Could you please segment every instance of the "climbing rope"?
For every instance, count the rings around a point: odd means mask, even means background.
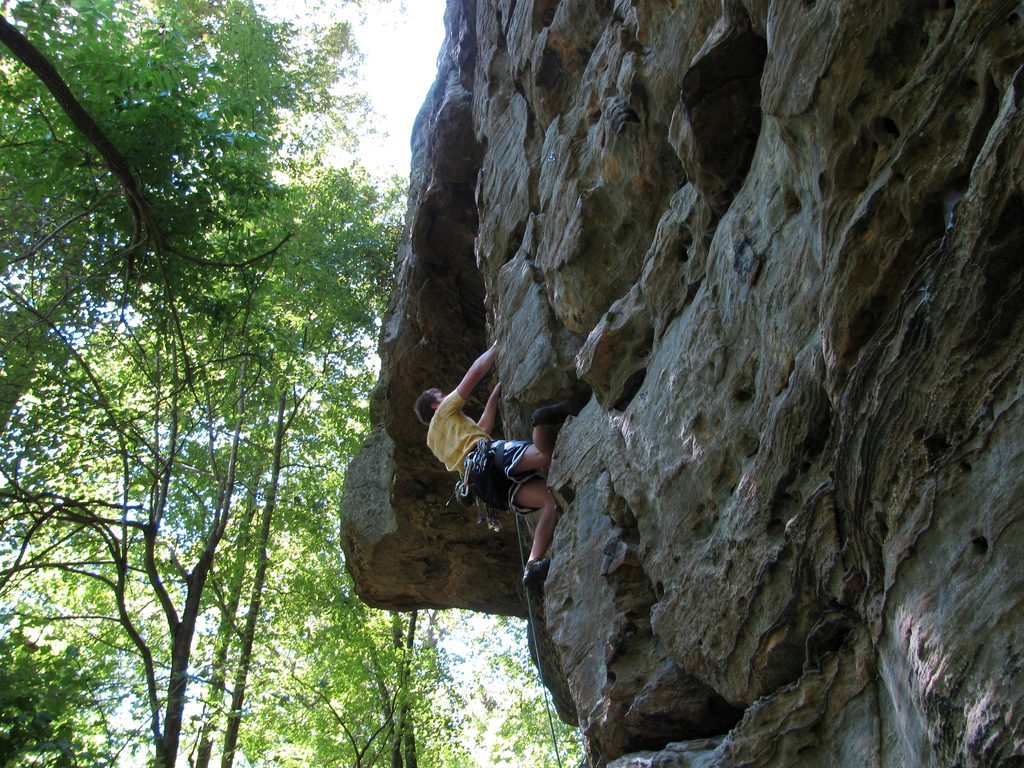
[[[530,596],[530,587],[525,587],[529,619],[528,626],[533,638],[533,642],[537,658],[536,668],[543,693],[547,712],[547,716],[558,768],[562,768],[562,764],[557,737],[555,729],[549,692],[544,680],[541,659],[540,644],[536,632],[536,625],[532,610],[532,602]],[[516,522],[517,534],[521,564],[524,572],[526,567],[521,530],[520,515],[513,512]]]

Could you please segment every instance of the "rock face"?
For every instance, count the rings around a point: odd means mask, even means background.
[[[687,0],[448,0],[448,36],[437,80],[417,123],[407,236],[398,261],[398,285],[381,341],[383,368],[373,405],[374,432],[349,474],[343,512],[348,563],[365,600],[384,607],[455,606],[525,616],[517,534],[511,518],[496,535],[445,506],[454,479],[429,455],[411,402],[428,385],[450,390],[492,337],[499,341],[505,435],[525,438],[532,407],[586,390],[591,402],[561,430],[549,481],[562,509],[542,603],[533,603],[545,675],[563,717],[584,729],[592,766],[1024,766],[1024,95],[1024,2],[977,0]]]

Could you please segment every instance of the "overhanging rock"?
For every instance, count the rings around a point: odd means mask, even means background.
[[[549,479],[562,511],[539,619],[547,679],[566,719],[581,724],[594,766],[979,766],[1016,764],[1024,748],[1024,506],[1024,116],[1024,4],[1016,2],[694,0],[686,3],[660,0],[451,0],[442,68],[417,126],[408,231],[399,259],[398,285],[381,339],[382,375],[372,403],[373,435],[348,475],[344,508],[347,559],[361,595],[385,607],[457,606],[523,616],[518,543],[511,520],[497,537],[445,507],[454,480],[430,455],[410,408],[420,389],[454,386],[475,356],[497,338],[506,435],[524,437],[533,406],[587,390],[595,396],[561,433]]]

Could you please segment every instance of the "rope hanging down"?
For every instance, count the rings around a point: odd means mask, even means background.
[[[532,610],[532,602],[530,598],[530,587],[525,587],[529,619],[528,626],[532,636],[537,659],[537,665],[538,676],[542,689],[545,702],[550,733],[552,738],[558,768],[562,768],[562,764],[557,737],[555,730],[551,708],[551,703],[548,690],[543,677],[543,672],[540,655],[540,646],[536,631],[536,626]],[[525,559],[523,551],[519,514],[514,514],[517,530],[517,538],[519,542],[519,551],[522,567],[525,571]]]

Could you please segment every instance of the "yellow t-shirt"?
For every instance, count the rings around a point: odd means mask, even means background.
[[[491,439],[473,420],[461,412],[466,402],[455,389],[439,405],[434,414],[428,427],[427,444],[434,455],[443,462],[449,471],[461,471],[464,459],[480,439]]]

